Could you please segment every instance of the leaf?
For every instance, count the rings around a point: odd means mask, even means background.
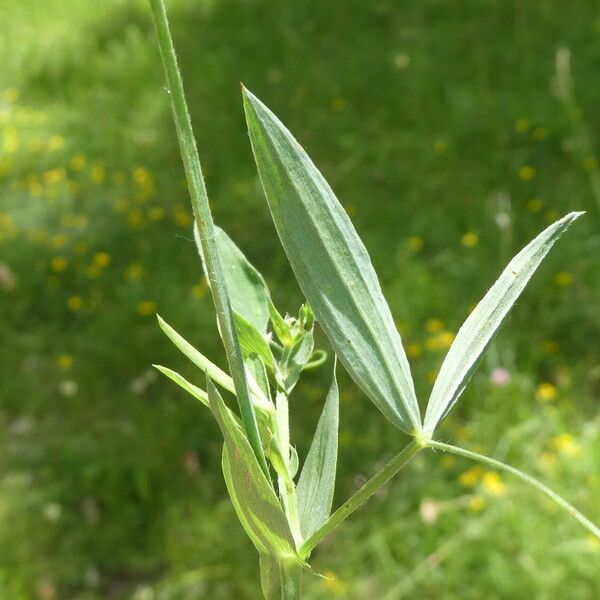
[[[280,569],[278,562],[271,557],[266,555],[260,554],[260,573],[261,587],[263,594],[265,600],[281,600],[281,592]]]
[[[273,355],[268,343],[263,335],[257,330],[255,326],[242,315],[234,311],[234,320],[243,355],[247,357],[252,354],[258,355],[269,369],[274,370],[276,367]]]
[[[162,330],[178,349],[192,362],[204,372],[221,387],[235,395],[236,392],[232,378],[212,362],[193,346],[167,323],[157,314],[159,325]],[[269,401],[265,397],[253,376],[246,371],[246,377],[253,403],[258,408],[265,410],[270,410]]]
[[[275,333],[282,344],[288,345],[292,342],[292,338],[289,325],[285,321],[270,299],[269,300],[269,307],[271,324]]]
[[[255,160],[273,219],[285,251],[301,288],[340,360],[355,381],[387,418],[400,428],[410,432],[421,429],[419,410],[408,363],[400,338],[369,257],[348,216],[323,177],[291,134],[270,110],[248,91],[244,89],[244,105]]]
[[[216,233],[215,240],[230,301],[233,310],[241,315],[262,333],[266,332],[269,319],[269,294],[267,286],[261,274],[247,259],[243,253],[223,229],[215,227]],[[198,250],[202,247],[197,238],[197,244]],[[198,237],[197,227],[194,227],[195,236]],[[204,265],[204,259],[200,250],[201,257]]]
[[[301,532],[305,540],[324,523],[330,515],[333,499],[335,483],[338,445],[339,397],[334,364],[333,379],[316,430],[310,449],[302,469],[297,487],[298,510]]]
[[[247,438],[230,409],[226,406],[212,380],[207,378],[209,404],[223,434],[224,442],[222,463],[226,485],[237,515],[246,532],[260,553],[276,557],[279,561],[288,559],[300,561],[296,553],[294,543],[286,517],[271,485],[262,470],[250,445]]]
[[[514,257],[494,284],[471,313],[460,329],[441,367],[430,397],[425,417],[424,434],[431,437],[439,423],[451,409],[461,394],[491,341],[533,274],[553,245],[572,223],[583,213],[579,212],[572,212],[550,226],[541,233]]]
[[[314,342],[313,330],[312,329],[303,333],[299,339],[295,340],[285,357],[285,363],[282,367],[284,377],[283,386],[289,396],[299,379],[303,370],[313,354]]]
[[[158,370],[194,397],[202,402],[205,406],[209,406],[207,393],[205,391],[186,380],[185,378],[175,371],[166,367],[159,365],[152,365]]]

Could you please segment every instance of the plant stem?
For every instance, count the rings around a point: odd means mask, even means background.
[[[314,547],[321,541],[334,529],[362,505],[382,486],[398,473],[423,447],[421,442],[413,440],[398,454],[393,458],[377,473],[370,479],[353,495],[333,513],[323,525],[308,538],[304,542],[299,548],[298,553],[302,559],[306,559]]]
[[[215,230],[191,122],[185,98],[183,85],[163,0],[149,0],[166,77],[181,154],[189,187],[195,220],[201,243],[208,278],[221,334],[233,380],[242,420],[249,442],[265,475],[269,478],[268,469],[260,439],[256,418],[249,394],[241,351],[236,331],[233,323],[232,312],[215,240]]]
[[[455,446],[432,440],[426,442],[427,446],[433,449],[437,449],[465,457],[491,466],[498,469],[512,474],[535,488],[544,494],[565,510],[579,522],[584,527],[596,537],[600,540],[600,529],[565,499],[538,480],[514,467],[492,458]]]
[[[300,565],[293,563],[286,564],[284,563],[280,563],[281,587],[281,596],[282,600],[300,600],[301,596],[301,591],[300,587],[301,579],[301,572],[302,568]]]

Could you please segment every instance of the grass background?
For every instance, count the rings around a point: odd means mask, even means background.
[[[599,166],[594,154],[600,123],[600,14],[592,1],[363,2],[171,0],[168,6],[215,217],[265,275],[280,309],[294,314],[301,300],[270,220],[252,161],[241,108],[240,80],[274,109],[308,150],[350,213],[369,250],[406,345],[421,400],[425,400],[449,339],[512,254],[548,223],[569,210],[587,210],[536,275],[440,436],[510,461],[550,483],[596,521],[600,520],[600,425],[599,198],[593,194]],[[258,599],[257,561],[227,499],[220,472],[220,438],[207,412],[148,368],[155,361],[200,380],[161,334],[153,316],[156,310],[219,364],[223,364],[210,302],[190,233],[191,216],[148,8],[143,1],[4,0],[0,14],[0,599]],[[305,577],[307,598],[572,598],[591,599],[600,596],[600,547],[576,524],[518,483],[460,460],[421,454],[402,475],[326,541],[314,557],[314,567],[329,579]],[[337,504],[405,442],[342,375],[341,449]],[[292,428],[301,458],[305,454],[325,394],[328,368],[306,375],[292,402]],[[570,48],[576,103],[565,108],[552,89],[558,48]],[[498,369],[507,370],[509,383],[494,385]]]

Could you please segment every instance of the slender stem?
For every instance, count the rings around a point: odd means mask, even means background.
[[[247,436],[262,469],[268,477],[268,469],[260,439],[256,418],[248,389],[243,361],[238,338],[233,322],[231,307],[221,267],[215,240],[215,230],[191,122],[185,98],[183,85],[163,0],[149,0],[166,77],[181,154],[189,187],[195,220],[201,243],[206,269],[220,330],[235,388],[241,416]]]
[[[419,441],[414,440],[393,458],[377,473],[370,479],[353,495],[333,513],[323,525],[303,542],[298,551],[301,558],[306,559],[314,547],[358,508],[362,505],[382,486],[398,473],[423,447]]]
[[[300,600],[301,596],[301,590],[300,586],[301,580],[301,566],[295,563],[286,564],[281,562],[280,566],[281,584],[281,596],[282,600]]]
[[[426,445],[429,447],[458,455],[483,463],[512,474],[534,487],[548,497],[565,510],[579,522],[584,527],[600,540],[600,529],[565,499],[561,496],[539,481],[531,476],[511,466],[492,458],[455,446],[432,440],[429,440]]]

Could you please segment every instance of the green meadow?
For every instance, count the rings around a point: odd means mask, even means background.
[[[600,517],[600,11],[588,0],[372,1],[170,0],[167,4],[215,220],[264,274],[279,308],[295,314],[302,298],[272,224],[254,164],[243,114],[240,81],[266,102],[287,124],[332,185],[369,250],[405,346],[423,409],[439,366],[459,327],[511,257],[543,228],[569,211],[587,211],[557,244],[517,304],[438,437],[507,461],[550,485],[597,523]],[[191,210],[149,8],[144,0],[4,0],[0,9],[0,600],[253,600],[259,597],[258,561],[228,499],[221,472],[221,433],[207,411],[151,367],[153,363],[168,365],[203,387],[202,375],[166,339],[156,323],[157,312],[220,366],[225,366],[209,291],[193,239]],[[312,564],[320,576],[305,576],[305,597],[312,599],[594,599],[600,597],[600,543],[577,524],[521,482],[458,457],[422,454],[316,550]],[[340,451],[335,506],[408,441],[369,402],[340,367]],[[300,458],[306,455],[329,383],[329,367],[308,372],[293,394],[291,426]],[[318,347],[330,348],[319,331]]]

